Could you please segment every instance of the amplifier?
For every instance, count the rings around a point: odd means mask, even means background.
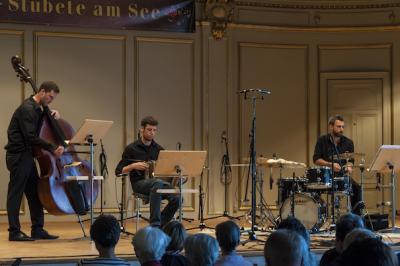
[[[364,216],[363,219],[366,227],[371,230],[376,231],[383,229],[387,229],[389,226],[388,214],[370,214]],[[372,222],[372,227],[371,225]]]

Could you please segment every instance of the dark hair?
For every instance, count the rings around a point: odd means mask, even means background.
[[[379,239],[375,238],[366,238],[368,239],[357,240],[350,245],[341,255],[340,260],[340,265],[346,266],[359,265],[365,265],[388,266],[393,266],[397,265],[397,257],[388,245],[384,243]]]
[[[156,126],[158,125],[158,121],[152,116],[148,116],[144,117],[141,121],[141,127],[145,128],[147,125]]]
[[[328,124],[333,126],[337,120],[344,122],[344,118],[340,115],[336,114],[337,115],[331,116],[328,120]]]
[[[217,225],[215,229],[216,231],[216,237],[220,247],[222,251],[226,252],[230,252],[235,250],[237,245],[240,243],[240,229],[238,225],[232,221],[226,221]]]
[[[90,234],[92,239],[98,244],[105,248],[115,247],[119,239],[120,235],[120,226],[117,220],[114,216],[110,215],[100,215],[93,224],[90,229]]]
[[[46,92],[54,91],[55,93],[59,93],[60,91],[59,87],[58,86],[55,82],[51,81],[47,81],[43,82],[40,86],[39,91],[42,90],[44,90]]]
[[[294,231],[303,237],[308,245],[310,244],[310,237],[308,232],[305,227],[301,222],[301,221],[294,217],[290,216],[280,222],[277,229],[287,229],[293,231]]]
[[[178,251],[176,250],[182,251],[184,247],[184,242],[187,236],[186,230],[185,229],[181,223],[177,221],[171,221],[164,225],[162,229],[171,239],[170,243],[166,249],[168,251]]]
[[[339,218],[336,224],[336,240],[339,240],[343,242],[347,234],[350,232],[355,228],[364,228],[364,224],[360,216],[350,213],[344,215]]]

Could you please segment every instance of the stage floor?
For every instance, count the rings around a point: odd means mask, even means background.
[[[8,241],[7,223],[0,224],[0,265],[8,264],[16,258],[22,258],[25,263],[27,261],[32,263],[39,262],[66,262],[75,262],[82,258],[94,257],[98,255],[93,243],[92,244],[89,238],[84,238],[79,224],[75,222],[47,222],[46,228],[50,233],[59,235],[61,237],[56,240],[44,240],[29,242],[12,242]],[[326,231],[311,235],[311,248],[316,253],[321,255],[325,250],[334,246],[334,232]],[[116,249],[117,255],[131,261],[136,260],[131,242],[132,236],[123,233]],[[260,241],[253,241],[244,245],[240,245],[238,249],[241,254],[247,257],[262,257],[264,243]],[[400,241],[400,234],[382,234],[384,240],[392,244],[396,243]],[[225,217],[206,221],[206,225],[213,228],[219,223],[227,219]],[[264,231],[256,231],[257,240],[265,240],[270,232]],[[187,229],[200,225],[196,220],[192,222],[183,222]],[[129,220],[126,227],[130,231],[135,231],[135,220]],[[200,232],[215,236],[214,230],[210,229],[205,229]],[[239,220],[238,225],[246,227],[250,226],[245,220]],[[30,232],[29,224],[23,224],[23,231],[29,234]],[[89,234],[89,222],[85,222],[86,233]],[[243,233],[242,238],[243,242],[248,239],[248,234]],[[189,234],[198,233],[199,229],[189,230]],[[141,221],[140,226],[142,227],[147,224]],[[399,224],[399,219],[396,223]]]

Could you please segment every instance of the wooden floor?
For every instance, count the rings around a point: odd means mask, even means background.
[[[53,222],[51,223],[46,223],[46,228],[50,233],[59,235],[61,237],[56,240],[44,240],[29,242],[12,242],[8,241],[7,223],[0,224],[0,265],[6,265],[17,258],[22,258],[24,262],[28,261],[32,263],[46,261],[51,265],[56,262],[75,262],[82,258],[94,257],[98,254],[92,242],[87,238],[83,238],[83,234],[78,223],[72,222]],[[334,232],[325,231],[311,236],[311,247],[315,253],[320,253],[334,245]],[[122,234],[121,238],[116,248],[117,255],[131,261],[136,259],[134,253],[131,243],[132,235]],[[251,241],[250,243],[237,247],[240,253],[245,256],[255,256],[262,257],[263,243],[258,241]],[[384,239],[390,243],[396,243],[400,241],[400,234],[383,234]],[[225,217],[206,221],[207,226],[214,228],[216,224],[227,219]],[[257,240],[265,240],[270,232],[262,231],[257,232]],[[127,230],[134,231],[135,227],[134,220],[129,220],[126,226]],[[195,221],[191,222],[184,222],[186,229],[198,226],[198,222]],[[212,228],[200,231],[214,236],[216,234]],[[29,224],[23,224],[22,230],[29,234],[30,232]],[[248,235],[245,232],[242,236],[243,241],[249,239]],[[241,220],[237,222],[242,226],[246,226],[246,221]],[[201,232],[197,229],[195,230],[189,230],[189,234]],[[88,235],[89,222],[86,222],[85,226]],[[140,226],[145,226],[145,223],[141,223]]]

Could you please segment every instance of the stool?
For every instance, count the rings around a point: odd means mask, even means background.
[[[135,202],[135,209],[133,213],[134,215],[131,217],[129,218],[136,218],[136,232],[138,231],[139,227],[139,219],[142,219],[146,221],[147,222],[149,222],[149,218],[142,216],[141,211],[141,207],[143,203],[144,205],[149,203],[149,197],[146,195],[134,192],[133,192],[131,196],[128,198],[127,209],[128,211],[129,209],[129,204],[134,198]]]

